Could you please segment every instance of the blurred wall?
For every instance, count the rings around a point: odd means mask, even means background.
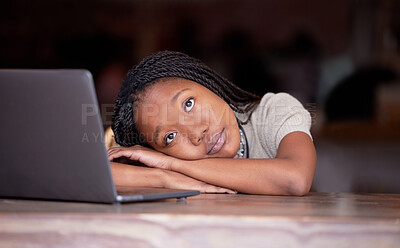
[[[181,51],[201,59],[211,67],[241,87],[257,93],[286,91],[297,97],[311,113],[313,120],[312,130],[319,155],[318,167],[314,186],[315,190],[336,191],[400,192],[400,188],[393,175],[399,175],[400,111],[400,90],[398,76],[400,69],[400,2],[393,0],[340,0],[332,1],[310,0],[303,1],[293,0],[214,0],[194,1],[172,0],[96,0],[75,1],[59,0],[2,0],[0,4],[0,68],[85,68],[91,71],[94,77],[105,126],[109,125],[113,100],[117,93],[120,82],[129,68],[151,53],[165,49]],[[364,156],[367,151],[373,162],[366,166]],[[378,171],[381,176],[374,179]]]

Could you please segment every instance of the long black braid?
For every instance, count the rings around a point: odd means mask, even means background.
[[[149,86],[159,81],[164,78],[181,78],[190,80],[198,83],[204,86],[226,101],[235,112],[240,113],[251,113],[258,104],[260,97],[243,90],[215,72],[199,60],[179,52],[167,51],[161,51],[153,54],[143,59],[140,63],[129,70],[126,77],[122,82],[122,86],[120,90],[114,106],[114,113],[112,117],[112,128],[116,142],[122,146],[132,146],[137,144],[146,145],[145,139],[141,135],[136,127],[134,120],[136,105],[139,100],[139,94]],[[240,123],[245,124],[248,120]]]

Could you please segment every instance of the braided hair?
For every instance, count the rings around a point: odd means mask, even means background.
[[[183,53],[170,51],[162,51],[153,54],[143,59],[140,63],[129,70],[126,77],[122,82],[122,86],[115,101],[112,119],[112,128],[116,142],[122,146],[132,146],[137,144],[147,146],[144,138],[137,129],[134,118],[136,106],[139,101],[139,94],[143,92],[147,87],[156,83],[165,78],[182,78],[196,82],[210,90],[227,102],[234,112],[241,113],[249,113],[249,117],[252,112],[258,104],[260,97],[243,90],[218,74],[199,60],[191,57]],[[240,124],[245,124],[248,120]]]

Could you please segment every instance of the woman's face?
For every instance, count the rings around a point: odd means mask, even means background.
[[[137,107],[136,118],[136,125],[138,129],[144,136],[147,143],[155,149],[166,154],[179,158],[191,160],[212,157],[233,157],[239,148],[240,138],[239,130],[237,122],[233,112],[227,103],[207,88],[193,81],[177,78],[173,78],[158,82],[146,89],[142,96]]]

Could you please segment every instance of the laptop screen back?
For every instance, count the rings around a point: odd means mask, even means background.
[[[0,104],[2,111],[0,126],[0,196],[37,198],[82,201],[105,202],[115,202],[116,195],[107,158],[106,150],[103,141],[103,130],[91,74],[84,70],[0,70]]]

